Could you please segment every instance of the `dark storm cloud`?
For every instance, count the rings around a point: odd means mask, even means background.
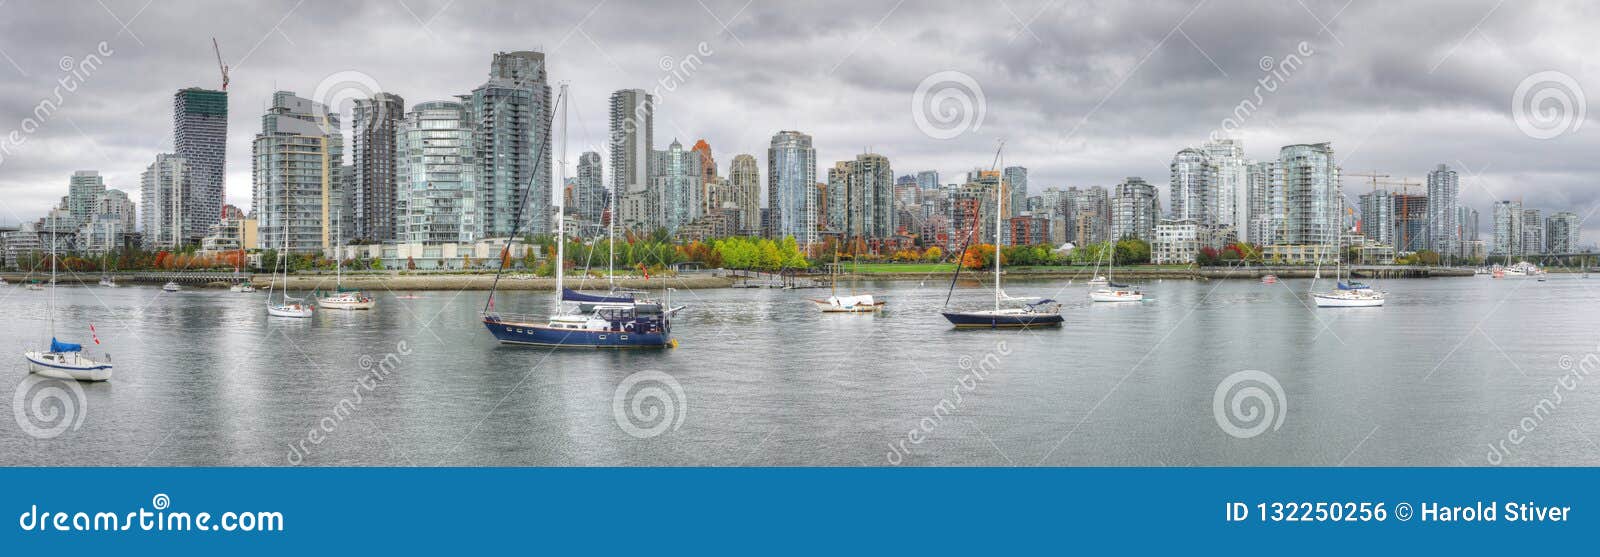
[[[779,129],[800,129],[816,136],[819,169],[869,148],[889,156],[899,174],[937,168],[949,183],[966,169],[989,164],[997,138],[1007,139],[1007,163],[1030,166],[1032,187],[1107,185],[1134,174],[1164,186],[1172,153],[1205,140],[1245,100],[1254,100],[1264,56],[1279,64],[1303,42],[1314,50],[1275,91],[1263,96],[1236,133],[1251,158],[1272,158],[1282,144],[1332,141],[1348,172],[1377,170],[1418,180],[1438,162],[1459,167],[1464,200],[1485,213],[1494,198],[1520,198],[1529,206],[1586,213],[1598,202],[1595,124],[1547,141],[1527,138],[1513,120],[1511,99],[1520,82],[1538,71],[1557,70],[1590,87],[1586,44],[1600,8],[1581,4],[1466,2],[1208,2],[906,1],[749,2],[744,0],[519,2],[423,1],[201,3],[128,0],[82,3],[12,0],[0,8],[0,139],[18,126],[57,84],[61,57],[80,60],[103,40],[116,52],[21,146],[0,154],[0,221],[35,218],[62,194],[73,169],[99,169],[113,186],[136,190],[138,174],[156,153],[170,148],[171,94],[180,87],[218,85],[210,38],[215,35],[232,67],[228,187],[230,202],[249,205],[250,142],[273,89],[312,95],[319,82],[344,71],[356,71],[411,103],[452,98],[482,83],[494,50],[546,50],[551,78],[572,84],[571,149],[603,145],[609,92],[675,81],[660,99],[655,142],[709,140],[723,169],[736,153],[752,153],[764,162],[767,141]],[[930,139],[913,119],[912,94],[926,77],[949,69],[969,75],[983,89],[983,125],[952,139]],[[687,76],[672,76],[658,64],[682,61],[704,42],[711,53]],[[1354,177],[1345,181],[1351,196],[1370,188]]]

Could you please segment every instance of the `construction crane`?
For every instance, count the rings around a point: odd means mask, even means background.
[[[1398,180],[1389,180],[1393,175],[1377,173],[1376,171],[1368,173],[1358,173],[1346,174],[1349,176],[1365,178],[1369,179],[1373,191],[1376,191],[1380,186],[1391,187],[1398,187],[1402,189],[1404,193],[1409,193],[1409,188],[1425,186],[1420,182],[1410,181],[1403,178]]]
[[[228,66],[224,63],[220,54],[220,48],[215,37],[213,37],[213,47],[221,75],[221,90],[226,91],[229,81]]]

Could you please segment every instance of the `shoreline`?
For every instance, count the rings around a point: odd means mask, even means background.
[[[376,291],[488,290],[496,277],[492,274],[379,274],[357,273],[343,276],[344,286]],[[1245,268],[1161,269],[1120,268],[1112,274],[1120,280],[1257,280],[1264,275],[1274,274],[1283,279],[1313,278],[1318,271],[1313,267],[1251,267]],[[722,272],[694,272],[647,279],[632,276],[616,279],[617,286],[630,289],[653,290],[665,286],[679,289],[734,288],[738,279]],[[131,272],[111,274],[121,284],[160,284],[174,278],[188,288],[226,288],[234,279],[229,272],[184,274]],[[1474,275],[1474,269],[1457,268],[1393,267],[1389,268],[1361,268],[1354,270],[1353,276],[1362,279],[1469,277]],[[1007,280],[1087,280],[1095,275],[1095,269],[1074,267],[1057,269],[1033,268],[1004,271]],[[886,272],[837,275],[838,280],[921,281],[937,278],[948,281],[949,271],[932,272]],[[554,290],[555,278],[508,273],[500,278],[498,288],[505,290]],[[333,289],[336,279],[333,273],[307,273],[288,276],[288,287],[293,290]],[[606,290],[609,284],[606,279],[593,277],[567,277],[567,286],[577,290]],[[81,274],[59,277],[61,284],[95,286],[101,274]],[[27,280],[41,280],[40,276],[9,272],[0,275],[17,287]],[[260,290],[266,288],[272,276],[267,274],[251,274],[248,281]],[[829,276],[824,274],[802,274],[797,277],[814,284],[827,285]],[[965,277],[987,276],[986,271],[962,271]],[[1324,270],[1322,278],[1331,278],[1331,270]]]

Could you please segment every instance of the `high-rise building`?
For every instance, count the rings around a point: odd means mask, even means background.
[[[580,227],[577,233],[584,237],[595,237],[605,232],[605,216],[609,206],[608,194],[604,182],[601,156],[598,152],[588,151],[580,155],[575,179],[574,204],[575,212],[578,217]]]
[[[1169,189],[1169,198],[1171,205],[1171,218],[1175,220],[1193,220],[1202,227],[1210,227],[1216,224],[1216,216],[1212,211],[1212,184],[1216,176],[1216,170],[1209,156],[1202,149],[1187,148],[1177,152],[1170,165],[1171,179]]]
[[[1523,220],[1524,212],[1520,201],[1497,201],[1494,205],[1493,215],[1494,225],[1491,251],[1492,255],[1511,257],[1519,257],[1524,255],[1523,242]]]
[[[827,228],[851,238],[889,238],[897,232],[897,213],[894,194],[894,176],[888,159],[880,154],[864,153],[849,161],[841,161],[829,169],[827,187]]]
[[[399,242],[426,244],[471,243],[481,238],[484,218],[479,200],[480,186],[477,173],[482,167],[476,160],[472,114],[463,103],[451,101],[434,101],[416,104],[398,123],[396,137],[396,235]]]
[[[1338,242],[1343,218],[1343,200],[1340,174],[1330,143],[1287,145],[1281,149],[1278,164],[1283,177],[1284,198],[1286,202],[1284,237],[1282,243],[1296,245],[1335,246]]]
[[[1206,142],[1202,147],[1210,160],[1214,170],[1211,197],[1212,205],[1211,212],[1216,216],[1216,225],[1232,231],[1239,241],[1250,241],[1248,223],[1250,219],[1247,182],[1249,171],[1248,164],[1243,155],[1242,141],[1234,139],[1220,139]]]
[[[709,214],[715,211],[718,207],[712,205],[715,196],[710,193],[711,188],[717,183],[717,175],[715,162],[710,145],[705,139],[699,139],[690,150],[700,157],[701,181],[701,190],[700,198],[702,202],[700,209],[700,214]]]
[[[290,253],[323,253],[337,241],[337,215],[340,198],[340,175],[343,147],[338,114],[320,103],[296,96],[293,92],[279,91],[273,95],[272,104],[262,119],[262,129],[253,142],[253,207],[258,212],[260,244],[269,249],[282,249],[286,242]]]
[[[614,92],[610,98],[609,140],[610,148],[611,190],[620,203],[620,221],[625,229],[648,230],[654,212],[647,191],[650,184],[649,162],[653,151],[653,96],[640,89],[627,89]]]
[[[1286,236],[1288,200],[1284,186],[1282,168],[1276,161],[1260,161],[1247,164],[1246,184],[1247,208],[1245,212],[1248,216],[1245,236],[1251,242],[1261,245],[1284,244]]]
[[[353,186],[347,195],[351,200],[352,212],[348,217],[352,238],[370,243],[391,241],[397,239],[396,133],[398,124],[405,114],[405,101],[398,95],[380,92],[367,99],[355,99],[352,111],[352,146]]]
[[[108,189],[96,198],[93,213],[97,215],[114,215],[120,224],[121,233],[125,235],[136,233],[138,223],[136,205],[129,197],[127,193],[119,189]]]
[[[1427,248],[1445,256],[1457,256],[1461,253],[1462,229],[1460,220],[1459,189],[1458,173],[1444,164],[1439,164],[1435,170],[1429,172],[1427,178],[1428,217],[1427,234]]]
[[[1546,221],[1545,253],[1558,254],[1578,253],[1581,242],[1581,220],[1576,213],[1563,211],[1552,214]]]
[[[498,52],[493,57],[488,81],[471,92],[469,105],[476,132],[475,140],[479,199],[484,217],[483,234],[487,237],[505,237],[513,235],[540,234],[552,231],[553,202],[552,169],[555,154],[551,152],[551,128],[554,100],[547,77],[544,53],[535,51]]]
[[[184,158],[171,154],[158,154],[154,162],[145,169],[141,176],[141,202],[144,207],[142,218],[142,248],[151,251],[177,248],[183,244],[184,225],[183,220],[184,207],[183,202],[185,185],[194,183],[187,179],[189,168]]]
[[[811,136],[797,131],[781,131],[773,136],[768,153],[768,194],[769,206],[774,212],[774,235],[780,238],[793,236],[800,245],[807,246],[816,243],[819,220],[819,202],[816,186],[816,160]]]
[[[1027,210],[1027,198],[1029,197],[1028,168],[1020,166],[1008,166],[1003,169],[1003,179],[1005,183],[1005,189],[1008,196],[1007,205],[1007,215],[1012,216],[1019,215]]]
[[[1461,231],[1460,239],[1463,243],[1476,241],[1480,241],[1479,224],[1479,214],[1477,210],[1462,206],[1458,208],[1458,221]],[[1460,255],[1466,255],[1466,248],[1463,244]]]
[[[1117,185],[1110,200],[1111,210],[1111,239],[1137,238],[1148,242],[1154,240],[1154,230],[1160,218],[1159,202],[1156,188],[1139,177],[1129,177]]]
[[[1366,239],[1379,244],[1390,246],[1395,246],[1395,196],[1387,190],[1379,189],[1359,196],[1360,222],[1360,229],[1362,234]]]
[[[1534,255],[1546,253],[1545,238],[1546,232],[1541,210],[1535,209],[1524,209],[1522,219],[1523,228],[1521,246],[1523,255]]]
[[[650,188],[656,213],[652,219],[651,229],[663,228],[669,233],[676,233],[678,228],[689,223],[699,217],[703,206],[701,181],[704,173],[700,166],[702,158],[698,153],[684,149],[681,143],[674,139],[667,150],[653,152],[649,163],[652,173]]]
[[[939,176],[937,171],[931,170],[925,170],[917,173],[916,177],[919,188],[925,191],[937,190],[940,189]]]
[[[185,160],[187,170],[185,178],[189,183],[182,188],[181,215],[182,243],[197,243],[219,219],[225,195],[225,168],[227,136],[228,99],[227,92],[195,88],[188,88],[177,91],[174,97],[174,155]]]
[[[754,156],[747,154],[739,154],[734,157],[729,167],[729,180],[734,202],[740,209],[740,227],[743,234],[753,236],[760,235],[761,190],[760,185],[759,164]]]
[[[69,193],[67,199],[67,208],[69,213],[79,224],[88,222],[94,214],[96,200],[107,190],[102,177],[95,170],[81,170],[75,172],[69,180]]]

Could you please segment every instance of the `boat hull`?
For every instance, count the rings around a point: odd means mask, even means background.
[[[1313,295],[1314,301],[1318,307],[1338,308],[1347,307],[1379,307],[1384,305],[1385,299],[1380,297],[1361,297],[1357,298],[1323,295]]]
[[[374,307],[375,301],[370,299],[362,300],[342,300],[322,299],[318,301],[318,306],[325,309],[350,310],[369,310]]]
[[[268,306],[267,311],[269,316],[291,318],[308,318],[314,316],[314,308],[303,306],[297,308],[293,307],[277,306]]]
[[[38,375],[60,379],[83,381],[89,382],[106,381],[110,379],[114,370],[112,364],[95,362],[86,358],[72,358],[77,362],[59,361],[52,360],[43,353],[37,352],[26,352],[25,357],[29,363],[30,372]]]
[[[1144,298],[1142,293],[1131,293],[1103,292],[1098,291],[1090,293],[1090,297],[1093,302],[1107,302],[1111,303],[1124,302],[1141,302]]]
[[[1016,328],[1061,326],[1065,319],[1060,314],[1019,312],[1011,313],[977,312],[942,312],[943,316],[953,325],[958,328]]]
[[[509,322],[485,319],[483,324],[500,343],[537,346],[606,349],[652,348],[665,348],[672,345],[672,340],[666,332],[643,333],[623,331],[603,331],[572,329],[559,329],[543,325]]]

